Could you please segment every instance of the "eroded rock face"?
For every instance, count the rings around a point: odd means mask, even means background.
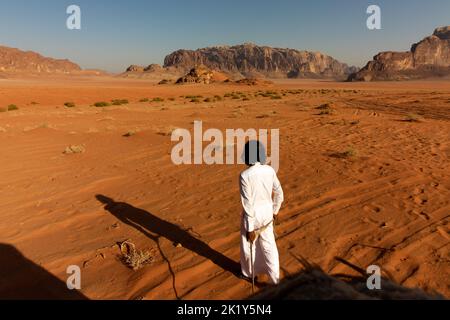
[[[61,73],[66,74],[81,71],[81,68],[76,64],[68,60],[56,59],[45,57],[37,53],[30,51],[22,51],[18,49],[0,46],[0,71],[7,73],[27,73],[44,74]]]
[[[259,46],[252,44],[245,44],[230,47],[228,46],[222,46],[199,49],[194,51],[190,50],[179,50],[170,54],[165,58],[164,67],[175,67],[179,69],[189,70],[194,67],[200,65],[204,65],[211,69],[216,70],[232,75],[240,75],[240,77],[253,77],[257,74],[273,78],[305,78],[309,77],[326,78],[339,78],[346,77],[357,69],[350,67],[336,60],[331,57],[318,52],[299,51],[292,49],[284,49]]]
[[[435,30],[432,35],[413,45],[410,51],[406,52],[384,52],[380,53],[362,69],[358,72],[350,76],[348,80],[355,81],[395,80],[423,79],[423,78],[447,76],[450,75],[450,27],[443,27]]]

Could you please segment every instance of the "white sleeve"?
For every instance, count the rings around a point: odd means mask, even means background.
[[[274,173],[273,192],[274,196],[273,203],[273,213],[274,215],[278,215],[279,211],[284,200],[284,196],[282,187],[280,182],[275,172]]]
[[[244,225],[246,232],[250,232],[254,231],[255,214],[251,194],[251,188],[247,181],[241,175],[240,178],[240,188],[241,200],[244,211]]]

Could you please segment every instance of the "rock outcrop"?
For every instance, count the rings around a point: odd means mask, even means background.
[[[136,78],[161,81],[159,80],[164,79],[170,82],[175,81],[180,77],[186,73],[185,70],[180,70],[176,68],[164,68],[157,64],[151,64],[145,67],[137,65],[132,65],[127,68],[125,72],[119,75],[120,77],[131,78]]]
[[[406,52],[384,52],[377,54],[362,70],[349,76],[349,81],[401,80],[421,79],[435,77],[450,76],[450,26],[436,29],[432,35],[413,45],[410,51]]]
[[[350,67],[336,60],[331,57],[318,52],[299,51],[292,49],[284,49],[259,46],[252,44],[245,44],[234,46],[221,46],[199,49],[194,51],[190,50],[179,50],[170,54],[165,58],[164,65],[165,68],[171,68],[182,69],[186,71],[198,65],[204,65],[211,69],[220,71],[233,76],[253,78],[257,75],[273,78],[345,78],[357,69]]]
[[[37,53],[30,51],[22,51],[18,49],[0,46],[0,72],[7,74],[63,74],[78,73],[82,70],[78,65],[68,60],[56,59],[45,57]]]
[[[188,74],[180,78],[176,82],[176,84],[209,84],[213,82],[223,82],[227,80],[227,76],[222,73],[215,70],[210,69],[204,65],[200,65],[191,69]]]

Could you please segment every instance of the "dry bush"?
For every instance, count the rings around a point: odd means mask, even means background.
[[[66,147],[66,148],[63,153],[66,154],[73,154],[84,153],[85,151],[85,147],[82,145],[73,145]]]
[[[409,114],[408,114],[404,120],[406,122],[421,122],[423,121],[423,117],[419,115],[415,114],[411,114],[413,113]]]
[[[158,135],[165,136],[171,136],[174,131],[178,129],[178,127],[173,126],[170,126],[162,128],[157,132]]]
[[[136,131],[132,130],[130,131],[129,131],[122,136],[125,137],[131,137],[135,135],[136,133]]]
[[[352,147],[349,147],[348,149],[342,152],[339,152],[331,154],[331,157],[338,158],[353,158],[358,156],[358,151]]]
[[[64,106],[68,108],[72,108],[76,106],[75,103],[71,102],[68,102],[64,103]]]
[[[135,271],[140,269],[146,265],[152,262],[154,258],[151,252],[146,250],[144,251],[136,250],[135,245],[127,240],[120,245],[121,254],[120,259],[125,265]]]

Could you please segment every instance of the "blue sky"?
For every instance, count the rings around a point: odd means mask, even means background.
[[[413,43],[432,33],[437,26],[450,25],[450,0],[317,0],[313,1],[293,0],[169,0],[69,0],[0,0],[0,44],[27,50],[33,50],[45,55],[58,58],[67,58],[78,63],[84,68],[98,68],[115,72],[121,71],[131,64],[147,65],[151,63],[162,63],[166,54],[181,48],[193,49],[222,44],[232,45],[247,42],[278,47],[320,51],[347,63],[362,66],[378,52],[388,50],[408,50]],[[80,5],[82,12],[82,30],[72,32],[66,28],[66,7],[72,4]],[[366,28],[366,9],[369,4],[378,4],[382,10],[382,30],[370,31]]]

